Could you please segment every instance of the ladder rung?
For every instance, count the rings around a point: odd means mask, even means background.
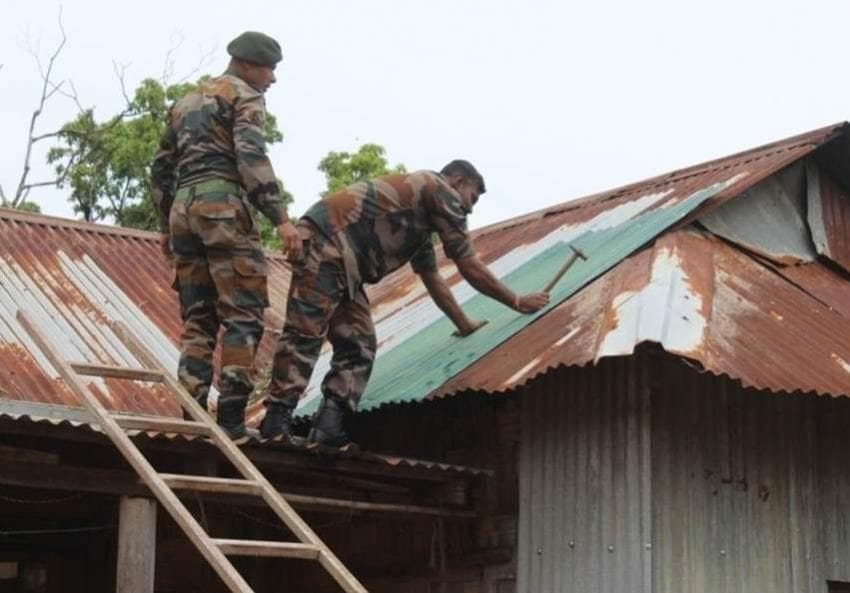
[[[163,382],[164,378],[161,372],[147,369],[141,369],[84,363],[78,362],[72,362],[70,365],[72,369],[80,375],[106,377],[133,380],[152,382]]]
[[[140,430],[169,433],[177,433],[191,435],[210,436],[212,432],[211,428],[206,424],[198,422],[181,420],[174,418],[133,415],[124,415],[114,414],[113,418],[119,426],[126,430]]]
[[[240,479],[235,479],[179,474],[160,474],[160,476],[171,488],[176,489],[233,494],[262,495],[262,485],[255,481]]]
[[[266,541],[248,540],[212,539],[224,554],[237,556],[276,557],[294,558],[314,560],[319,558],[320,547],[310,544]]]

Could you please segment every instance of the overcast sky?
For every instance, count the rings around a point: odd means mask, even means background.
[[[275,36],[283,45],[284,59],[277,71],[278,83],[267,94],[268,110],[277,115],[286,139],[269,152],[276,170],[296,199],[292,212],[299,215],[316,199],[324,184],[316,163],[330,150],[353,150],[366,141],[385,145],[392,163],[401,162],[411,169],[437,169],[453,158],[471,159],[486,177],[488,191],[470,220],[474,227],[850,118],[850,4],[847,0],[751,1],[624,0],[584,2],[433,0],[176,1],[70,0],[62,3],[68,42],[55,67],[56,78],[73,80],[81,100],[105,119],[123,104],[111,62],[128,64],[126,79],[130,89],[144,77],[161,76],[169,47],[183,39],[175,55],[175,79],[193,70],[202,54],[212,52],[207,72],[218,73],[226,66],[226,43],[243,30],[259,30]],[[44,60],[60,38],[56,22],[60,3],[48,0],[9,1],[0,24],[0,132],[0,181],[8,195],[20,176],[30,116],[40,93],[40,78],[26,47],[29,39],[39,45]],[[47,105],[36,131],[48,132],[75,115],[74,104],[57,96]],[[72,216],[64,192],[47,189],[32,195],[46,213]],[[45,180],[44,147],[34,153],[31,181]]]

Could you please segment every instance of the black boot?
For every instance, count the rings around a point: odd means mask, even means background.
[[[225,431],[232,440],[237,440],[247,437],[247,432],[245,424],[245,413],[246,401],[223,401],[219,400],[217,412],[217,422],[221,428]]]
[[[266,414],[261,423],[260,428],[260,434],[263,439],[272,439],[282,435],[284,440],[295,445],[302,445],[304,441],[303,437],[299,437],[292,434],[292,408],[279,403],[271,403],[266,401]]]
[[[351,440],[344,428],[344,419],[351,411],[347,404],[333,397],[323,397],[313,421],[313,426],[308,436],[308,442],[326,446],[351,449],[358,447]]]

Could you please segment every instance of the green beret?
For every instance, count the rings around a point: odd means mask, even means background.
[[[235,58],[256,64],[266,66],[274,66],[283,59],[280,44],[275,40],[269,36],[262,33],[249,31],[241,34],[230,42],[227,47],[228,53]]]

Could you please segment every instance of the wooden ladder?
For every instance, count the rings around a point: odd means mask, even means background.
[[[368,593],[365,589],[210,416],[170,373],[163,369],[151,352],[118,321],[112,328],[127,348],[146,369],[136,369],[65,361],[24,311],[18,310],[18,320],[54,367],[148,487],[231,591],[235,593],[254,593],[252,589],[229,560],[228,556],[278,557],[316,560],[347,593]],[[175,494],[175,489],[260,496],[296,537],[299,543],[249,540],[218,539],[210,537]],[[152,430],[204,436],[209,438],[240,473],[243,479],[231,479],[192,475],[158,473],[127,434],[126,430]],[[116,414],[104,407],[81,377],[94,376],[163,383],[176,397],[182,408],[188,411],[193,422],[170,418]]]

